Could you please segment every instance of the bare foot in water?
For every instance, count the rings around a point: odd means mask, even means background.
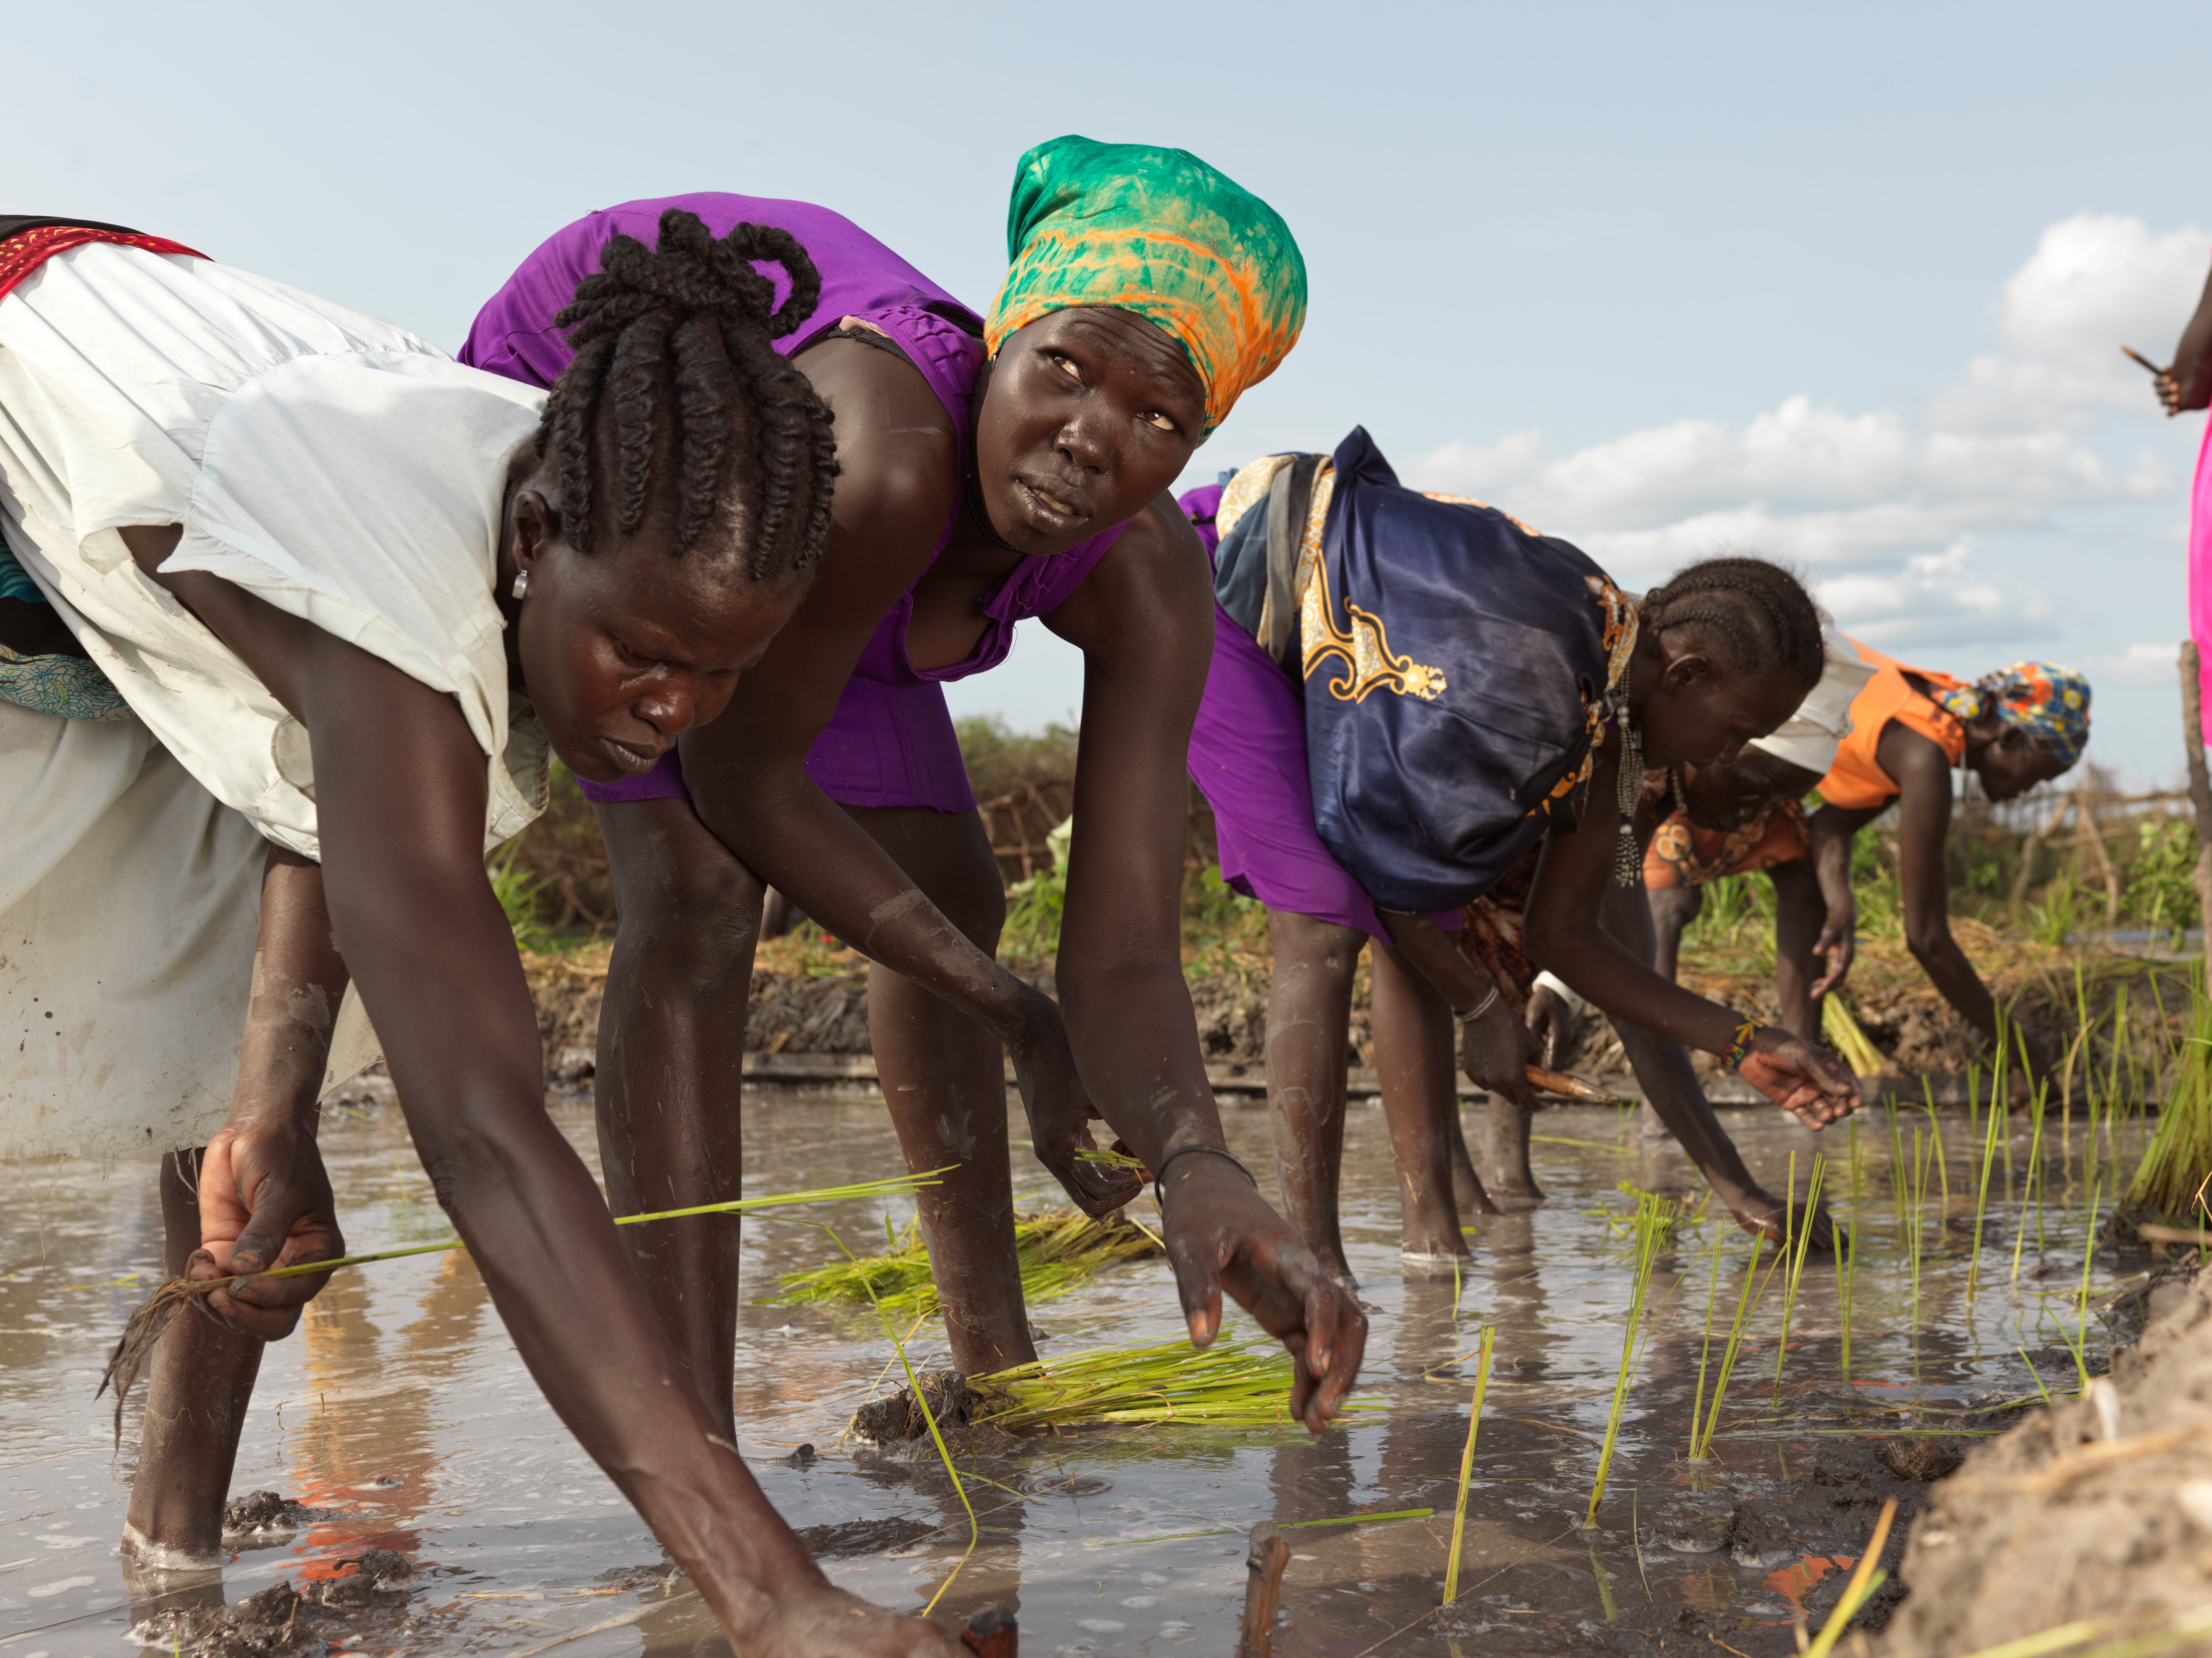
[[[1494,1091],[1489,1098],[1486,1139],[1486,1159],[1492,1169],[1488,1187],[1495,1202],[1504,1208],[1524,1207],[1546,1201],[1547,1195],[1535,1181],[1528,1158],[1533,1113]]]
[[[1449,1115],[1449,1144],[1452,1169],[1455,1204],[1460,1221],[1497,1216],[1503,1212],[1489,1196],[1471,1157],[1459,1113],[1455,1104]]]

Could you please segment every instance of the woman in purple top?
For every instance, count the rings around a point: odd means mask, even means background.
[[[1357,1373],[1364,1321],[1224,1151],[1180,966],[1179,908],[1186,746],[1212,644],[1207,563],[1165,489],[1237,395],[1287,350],[1304,300],[1294,243],[1273,212],[1191,155],[1065,138],[1023,158],[1009,219],[1010,276],[988,323],[845,219],[809,204],[709,193],[606,210],[556,234],[483,309],[462,355],[478,366],[539,381],[560,370],[562,300],[618,233],[649,240],[665,210],[696,212],[716,234],[747,220],[788,229],[811,252],[823,281],[813,315],[780,344],[834,414],[841,471],[820,581],[714,726],[624,784],[591,791],[613,861],[622,920],[605,1006],[599,1072],[603,1166],[619,1207],[690,1206],[738,1193],[743,1013],[763,881],[871,957],[872,1039],[908,1166],[958,1168],[921,1207],[957,1364],[971,1375],[1033,1357],[1015,1259],[1000,1043],[1012,1050],[1039,1156],[1093,1213],[1127,1200],[1134,1187],[1077,1160],[1091,1103],[1165,1182],[1168,1241],[1194,1340],[1212,1339],[1224,1286],[1300,1359],[1292,1409],[1318,1431]],[[963,769],[939,684],[996,665],[1031,615],[1085,650],[1085,688],[1074,853],[1058,979],[1066,1016],[994,963],[1004,890]],[[730,1412],[738,1236],[734,1218],[635,1242],[649,1292],[711,1410]]]

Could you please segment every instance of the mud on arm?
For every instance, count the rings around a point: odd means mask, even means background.
[[[486,759],[451,701],[367,654],[325,636],[315,653],[304,714],[312,733],[326,892],[339,940],[378,1029],[416,1149],[527,1366],[559,1416],[696,1581],[728,1628],[744,1629],[773,1614],[771,1585],[802,1592],[818,1586],[818,1570],[767,1503],[732,1448],[722,1448],[649,1309],[593,1180],[546,1114],[537,1018],[507,922],[483,872]]]

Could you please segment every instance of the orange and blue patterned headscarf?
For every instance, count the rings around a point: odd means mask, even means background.
[[[2005,666],[1969,685],[1939,694],[1937,700],[1947,711],[1966,722],[1989,713],[2029,736],[2069,768],[2080,759],[2088,738],[2091,687],[2084,677],[2069,668],[2043,662],[2021,662]]]
[[[1205,384],[1207,436],[1223,422],[1243,392],[1270,374],[1297,341],[1305,316],[1308,288],[1302,255],[1287,226],[1273,209],[1195,156],[1182,149],[1101,143],[1069,135],[1035,147],[1018,161],[1007,222],[1009,270],[987,321],[987,343],[994,355],[1009,335],[1051,312],[1075,306],[1118,307],[1141,314],[1180,340]]]

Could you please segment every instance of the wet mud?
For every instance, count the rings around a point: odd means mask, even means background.
[[[2108,1376],[2094,1381],[2086,1394],[2036,1412],[2013,1432],[1972,1451],[1914,1533],[1903,1567],[1914,1591],[1881,1651],[1886,1655],[1974,1651],[2081,1621],[2098,1625],[2101,1639],[2199,1627],[2205,1638],[2180,1650],[2212,1653],[2212,1276],[2185,1270],[2156,1273],[2128,1310],[2148,1320],[2140,1339],[2117,1351]]]
[[[1620,1356],[1630,1272],[1620,1183],[1695,1198],[1696,1175],[1672,1146],[1638,1139],[1630,1114],[1573,1106],[1540,1117],[1534,1162],[1550,1202],[1480,1222],[1458,1278],[1401,1262],[1395,1184],[1379,1108],[1355,1106],[1346,1141],[1346,1240],[1374,1319],[1363,1384],[1385,1407],[1315,1441],[1300,1430],[1118,1426],[958,1443],[954,1457],[981,1531],[971,1558],[967,1514],[932,1444],[869,1445],[848,1425],[904,1378],[870,1309],[745,1307],[736,1383],[742,1448],[757,1478],[840,1583],[884,1604],[917,1610],[951,1576],[935,1615],[953,1628],[991,1602],[1015,1607],[1029,1655],[1231,1651],[1244,1595],[1246,1531],[1273,1520],[1291,1546],[1274,1643],[1279,1655],[1735,1651],[1757,1658],[1796,1652],[1798,1619],[1818,1628],[1891,1498],[1902,1515],[1887,1555],[1905,1569],[1863,1618],[1890,1651],[1961,1651],[1979,1641],[1908,1641],[1931,1601],[1927,1505],[1942,1519],[2004,1429],[2103,1364],[2112,1339],[2095,1307],[2159,1300],[2138,1253],[2092,1247],[2082,1130],[2054,1149],[2040,1208],[1997,1162],[1978,1229],[1966,1119],[1942,1114],[1948,1175],[1917,1206],[1893,1189],[1884,1120],[1862,1121],[1856,1199],[1844,1132],[1815,1139],[1771,1113],[1734,1116],[1753,1171],[1777,1184],[1825,1151],[1832,1208],[1858,1237],[1855,1266],[1808,1259],[1783,1349],[1780,1282],[1754,1300],[1709,1461],[1687,1460],[1692,1401],[1710,1391],[1751,1248],[1718,1219],[1693,1214],[1661,1255],[1603,1500],[1585,1525]],[[161,1231],[150,1169],[47,1161],[0,1170],[0,1658],[124,1657],[137,1641],[189,1652],[525,1653],[559,1639],[563,1657],[724,1651],[711,1619],[611,1485],[576,1448],[522,1369],[465,1254],[417,1256],[341,1273],[264,1363],[236,1475],[229,1560],[198,1579],[135,1572],[116,1553],[140,1424],[134,1400],[118,1452],[93,1386],[124,1317],[157,1278]],[[898,1160],[879,1097],[748,1089],[745,1191],[763,1194],[884,1175]],[[447,1236],[396,1110],[343,1114],[325,1133],[351,1246],[369,1250]],[[1052,1354],[1167,1339],[1182,1327],[1169,1269],[1158,1259],[1120,1265],[1030,1310]],[[837,1256],[818,1222],[863,1248],[912,1206],[858,1203],[745,1224],[744,1271],[752,1297]],[[1439,1606],[1480,1331],[1488,1324],[1497,1352],[1474,1455],[1457,1600]],[[2162,1400],[2154,1332],[2115,1370],[2123,1438],[2179,1431]],[[1264,1174],[1272,1163],[1265,1107],[1224,1101],[1231,1147]],[[2186,1480],[2163,1486],[2158,1524],[2201,1553]],[[2057,1458],[2097,1436],[2094,1404],[2054,1412]],[[595,1155],[588,1101],[556,1097],[554,1118],[589,1162]],[[918,1373],[949,1368],[942,1324],[926,1321],[906,1341]],[[1018,1200],[1048,1206],[1057,1188],[1031,1163],[1016,1172]],[[2146,1461],[2163,1477],[2212,1445]],[[363,1573],[393,1555],[411,1575]],[[2212,1311],[2189,1339],[2212,1344]]]

